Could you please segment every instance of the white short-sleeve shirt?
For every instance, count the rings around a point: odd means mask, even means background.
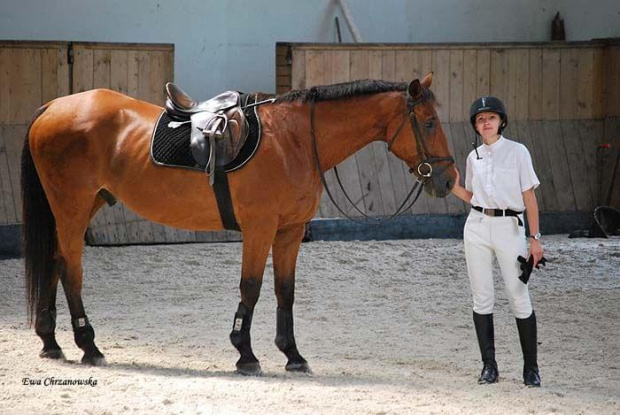
[[[482,159],[478,160],[475,151],[470,152],[466,165],[465,188],[473,193],[471,204],[485,208],[508,209],[522,212],[525,208],[522,193],[527,190],[538,187],[540,183],[533,168],[531,157],[529,152],[525,146],[519,143],[500,136],[499,140],[491,145],[482,144],[477,150]]]

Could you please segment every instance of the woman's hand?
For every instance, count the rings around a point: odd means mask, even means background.
[[[467,190],[461,186],[460,181],[460,175],[459,171],[455,167],[455,182],[452,189],[452,194],[453,194],[462,200],[467,203],[471,203],[471,199],[473,195],[473,193]]]
[[[541,241],[530,238],[530,242],[529,253],[534,258],[533,262],[534,266],[536,266],[543,256],[544,252]]]

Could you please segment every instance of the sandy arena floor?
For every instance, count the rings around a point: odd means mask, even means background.
[[[84,302],[100,348],[106,356],[109,366],[92,368],[80,365],[81,352],[74,344],[64,294],[59,293],[57,337],[67,358],[66,363],[39,359],[40,340],[27,324],[22,260],[0,260],[0,414],[130,413],[277,414],[525,414],[536,413],[603,414],[620,413],[620,239],[569,239],[561,235],[545,237],[547,270],[534,272],[530,288],[539,323],[539,358],[543,388],[530,390],[521,385],[521,355],[516,328],[500,279],[496,274],[496,348],[501,380],[497,385],[480,386],[475,383],[481,367],[471,316],[471,301],[461,240],[408,240],[372,242],[315,242],[303,245],[298,264],[295,311],[298,348],[313,368],[314,375],[295,375],[284,372],[285,357],[275,347],[275,305],[271,259],[267,267],[261,297],[255,311],[252,332],[254,349],[265,373],[262,377],[245,377],[234,374],[234,364],[238,356],[228,338],[239,299],[238,286],[241,264],[239,243],[87,248],[85,254]],[[52,380],[90,379],[91,386],[44,385]]]

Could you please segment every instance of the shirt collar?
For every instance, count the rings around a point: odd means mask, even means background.
[[[491,145],[486,145],[483,141],[483,146],[484,148],[487,153],[491,153],[496,152],[502,147],[506,140],[503,136],[504,135],[500,135],[499,139]]]

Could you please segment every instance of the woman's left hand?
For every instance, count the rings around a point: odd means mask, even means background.
[[[540,240],[531,239],[530,243],[529,252],[531,256],[533,256],[534,260],[533,262],[534,266],[536,266],[543,256],[544,251],[541,243]]]

